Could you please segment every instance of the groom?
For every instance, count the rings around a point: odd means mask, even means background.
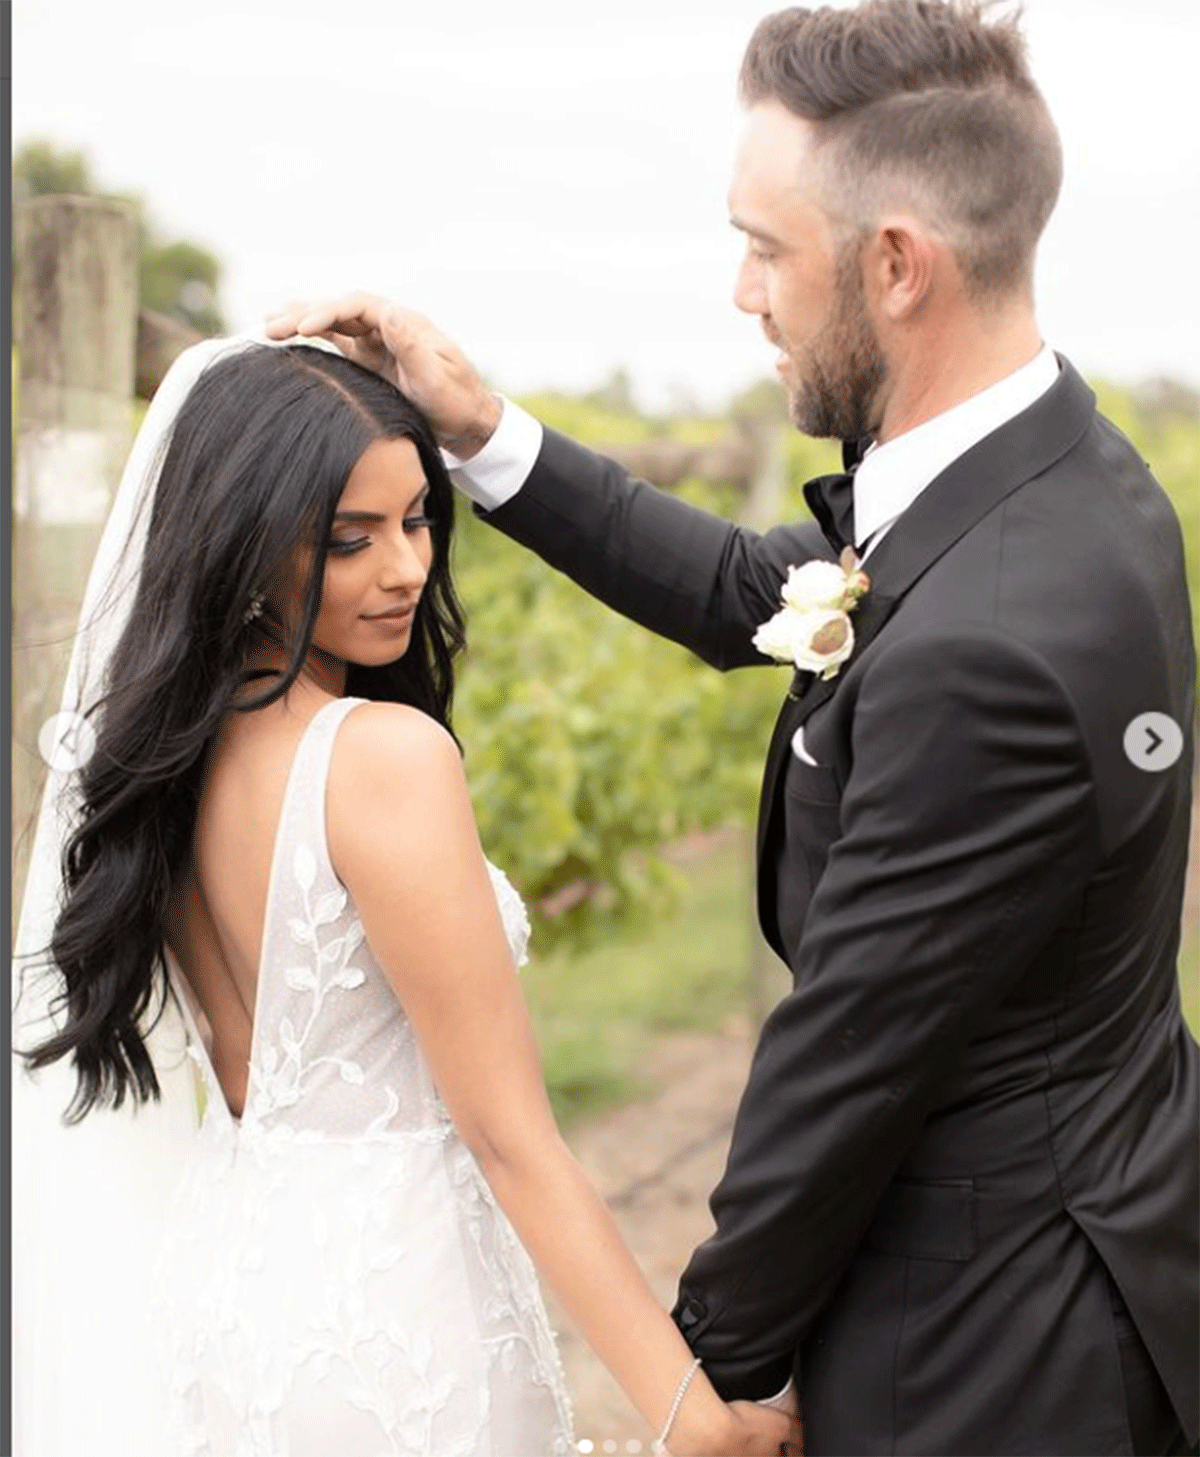
[[[764,661],[751,639],[779,610],[788,569],[856,549],[871,583],[862,597],[824,570],[825,617],[781,620],[805,670],[796,672],[768,753],[758,832],[760,922],[795,983],[765,1023],[712,1206],[717,1227],[683,1272],[674,1317],[723,1396],[767,1398],[794,1375],[801,1394],[809,1453],[1162,1453],[1192,1450],[1198,1435],[1198,1050],[1182,1021],[1175,972],[1190,815],[1194,660],[1179,524],[1166,497],[1069,363],[1042,344],[1031,304],[1035,245],[1059,192],[1059,137],[1028,72],[1017,22],[938,0],[869,0],[855,9],[785,11],[761,23],[740,74],[747,121],[731,190],[731,218],[748,242],[734,297],[774,345],[798,429],[847,441],[847,473],[809,483],[815,524],[787,524],[758,536],[659,493],[490,395],[463,356],[423,318],[363,294],[288,313],[272,333],[333,331],[350,353],[391,373],[426,411],[485,517],[620,611],[725,669]],[[1182,754],[1158,762],[1143,713],[1167,715],[1182,731]]]

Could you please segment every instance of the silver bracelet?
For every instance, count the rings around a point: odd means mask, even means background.
[[[679,1385],[664,1426],[659,1436],[651,1445],[651,1453],[663,1453],[666,1449],[666,1441],[685,1394],[694,1376],[701,1365],[701,1358],[695,1358]]]

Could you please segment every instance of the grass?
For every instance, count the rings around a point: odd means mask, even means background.
[[[576,953],[560,949],[532,960],[522,976],[555,1114],[564,1126],[586,1114],[648,1094],[655,1086],[644,1070],[652,1066],[655,1041],[665,1033],[680,1031],[714,1032],[753,1003],[750,882],[751,848],[744,838],[737,837],[681,869],[682,891],[671,911],[650,924],[625,930],[601,945]],[[780,968],[776,996],[787,988],[787,975]]]
[[[552,1103],[561,1127],[567,1127],[584,1116],[649,1095],[657,1086],[646,1070],[653,1067],[656,1040],[674,1031],[716,1032],[734,1015],[754,1021],[790,989],[788,973],[766,955],[752,965],[750,888],[751,844],[739,837],[681,868],[682,891],[672,911],[648,925],[626,930],[605,943],[582,952],[556,951],[533,959],[522,975]],[[1188,926],[1178,962],[1184,1015],[1194,1035],[1200,1039],[1200,928]]]

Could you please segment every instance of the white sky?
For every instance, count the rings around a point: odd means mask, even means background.
[[[203,0],[13,0],[14,142],[40,135],[85,150],[102,185],[142,192],[163,229],[204,242],[225,262],[224,304],[233,327],[249,327],[286,298],[364,286],[402,299],[446,328],[502,388],[587,387],[625,364],[647,404],[665,405],[682,392],[710,404],[771,371],[772,350],[729,300],[739,246],[724,207],[738,118],[734,94],[737,64],[754,23],[781,0],[503,0]],[[1026,21],[1035,72],[1063,134],[1067,182],[1043,245],[1038,284],[1043,334],[1086,372],[1125,382],[1166,373],[1200,386],[1200,294],[1195,283],[1200,202],[1200,5],[1194,0],[1026,0]]]

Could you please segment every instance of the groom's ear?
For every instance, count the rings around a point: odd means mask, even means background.
[[[948,267],[957,268],[944,240],[919,219],[909,215],[897,214],[885,218],[864,247],[862,258],[864,292],[872,312],[878,319],[896,324],[908,322],[932,293],[938,273]]]

